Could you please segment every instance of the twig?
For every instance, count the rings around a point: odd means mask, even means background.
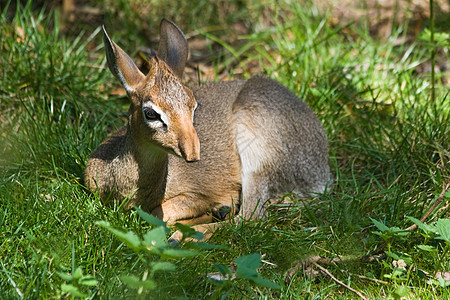
[[[337,283],[348,289],[356,294],[362,299],[368,299],[358,291],[352,288],[336,278],[325,268],[321,266],[315,262],[313,262],[313,265],[320,269],[321,271],[325,273],[333,280]]]
[[[361,257],[355,257],[351,256],[347,257],[341,256],[333,258],[325,258],[318,256],[312,256],[305,259],[301,261],[295,267],[288,271],[286,278],[286,283],[289,283],[292,277],[297,271],[301,267],[306,268],[309,266],[314,265],[325,273],[338,283],[342,285],[355,293],[363,299],[366,299],[362,294],[346,285],[338,280],[326,269],[318,263],[328,265],[333,264],[344,263],[350,261],[360,260],[362,261],[369,262],[377,260],[384,260],[388,256],[384,252],[384,244],[382,246],[373,251],[369,254]],[[445,193],[450,189],[450,181],[444,185],[443,189],[439,196],[427,212],[423,216],[420,220],[421,222],[425,222],[426,220],[436,208],[443,201]],[[371,280],[383,284],[388,284],[388,282],[380,280],[370,278],[360,275],[357,276],[361,278]],[[415,224],[405,229],[409,231],[413,230],[418,226]],[[316,247],[324,251],[330,252],[317,246]]]
[[[446,204],[446,205],[438,209],[438,212],[437,210],[436,215],[438,215],[438,216],[443,212],[444,212],[449,209],[450,205],[450,204]]]
[[[311,256],[301,260],[296,266],[289,270],[287,274],[286,275],[286,283],[288,283],[292,277],[297,271],[300,267],[304,268],[305,269],[314,264],[314,263],[318,263],[328,265],[336,263],[336,264],[354,260],[359,259],[356,257],[352,257],[354,256],[347,257],[339,256],[331,259],[331,258],[322,257],[317,255],[313,256]]]
[[[308,257],[303,259],[287,272],[285,280],[286,284],[289,284],[290,281],[299,268],[307,269],[316,262],[322,265],[327,265],[344,263],[352,261],[356,261],[371,262],[377,260],[382,260],[386,258],[386,254],[382,254],[377,256],[375,255],[366,255],[361,257],[355,256],[340,256],[333,258],[322,257],[317,255]],[[320,247],[317,248],[321,249]]]
[[[387,285],[388,283],[389,285],[389,282],[381,280],[374,278],[372,278],[365,276],[357,274],[352,274],[358,276],[359,278],[368,280],[378,283]]]
[[[450,188],[450,182],[448,182],[443,188],[443,189],[439,196],[430,208],[423,216],[420,220],[423,224],[429,216],[435,209],[443,200],[445,194]],[[404,230],[412,231],[418,227],[417,224],[414,224],[409,227]]]
[[[305,259],[302,259],[299,263],[295,265],[296,266],[288,271],[288,272],[285,280],[287,284],[291,281],[290,280],[300,267],[306,268],[306,267],[311,265],[311,264],[316,262],[320,260],[322,258],[319,256],[312,256]]]

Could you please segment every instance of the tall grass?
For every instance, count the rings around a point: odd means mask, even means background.
[[[85,45],[93,41],[98,29],[85,41],[82,34],[71,42],[60,35],[57,15],[31,11],[31,1],[19,8],[11,18],[6,7],[1,11],[0,62],[2,75],[0,79],[0,106],[1,112],[0,125],[0,227],[1,231],[0,250],[2,261],[0,268],[0,298],[22,297],[27,298],[45,298],[62,296],[59,287],[61,280],[54,272],[63,271],[74,263],[83,264],[84,258],[96,262],[101,252],[95,245],[102,240],[108,244],[108,238],[93,227],[93,223],[102,218],[104,211],[98,208],[99,203],[87,196],[80,184],[84,166],[88,156],[102,137],[106,137],[109,126],[117,122],[117,102],[107,99],[109,73],[104,71],[104,59],[91,61]],[[96,268],[95,263],[84,268],[91,272]],[[121,216],[133,223],[133,216]],[[72,260],[72,249],[75,253],[76,262]],[[120,266],[120,262],[113,264]]]
[[[115,119],[114,101],[108,101],[105,97],[105,85],[108,73],[104,71],[104,63],[103,58],[96,63],[89,60],[89,55],[86,51],[86,46],[93,41],[99,30],[95,30],[86,40],[83,33],[70,42],[60,35],[58,15],[46,15],[44,9],[36,13],[31,11],[31,0],[22,8],[18,8],[12,20],[8,19],[7,7],[1,12],[2,34],[0,38],[0,62],[4,76],[0,78],[2,90],[0,107],[2,111],[1,128],[2,145],[0,150],[3,154],[0,164],[13,164],[23,172],[33,171],[55,177],[59,169],[62,175],[81,176],[83,166],[88,154],[85,150],[93,148],[93,140],[86,137],[92,136],[96,129],[111,123],[112,115]]]
[[[303,258],[313,254],[331,257],[339,255],[357,256],[369,253],[381,245],[371,218],[403,229],[412,222],[405,216],[420,217],[449,180],[450,144],[448,87],[437,81],[435,88],[435,110],[430,104],[431,82],[416,72],[416,67],[430,60],[429,50],[419,42],[397,45],[393,41],[406,33],[406,24],[400,24],[389,41],[374,40],[365,29],[351,27],[353,31],[351,37],[329,24],[327,15],[318,14],[314,6],[272,1],[228,1],[229,14],[220,15],[219,4],[209,5],[204,1],[195,1],[194,10],[213,12],[211,19],[194,18],[186,3],[176,2],[166,17],[173,17],[186,33],[200,32],[230,48],[222,50],[221,59],[232,69],[257,61],[267,76],[277,79],[306,101],[318,115],[329,136],[331,165],[336,179],[333,190],[313,199],[300,199],[295,195],[286,195],[286,203],[271,207],[268,219],[227,226],[217,232],[211,241],[229,248],[206,251],[201,257],[177,260],[177,273],[155,275],[159,288],[150,295],[161,298],[184,296],[192,298],[208,298],[217,288],[205,275],[216,271],[214,264],[231,265],[236,257],[256,252],[263,255],[261,274],[284,287],[280,292],[251,285],[237,278],[230,298],[261,298],[354,297],[352,293],[335,285],[325,277],[310,279],[299,270],[295,279],[285,285],[285,273]],[[66,282],[61,273],[70,274],[79,267],[98,281],[98,285],[81,287],[88,298],[132,297],[136,294],[119,279],[119,275],[142,274],[144,268],[139,256],[94,223],[104,219],[114,226],[123,227],[142,235],[148,227],[135,213],[103,206],[98,199],[83,188],[82,173],[89,154],[120,123],[127,100],[108,96],[115,82],[106,67],[97,28],[70,39],[61,34],[57,14],[32,10],[30,1],[11,15],[5,7],[0,16],[0,191],[0,298],[62,298],[68,294],[61,287]],[[394,296],[397,286],[411,285],[411,296],[429,298],[448,297],[448,289],[441,289],[413,275],[406,281],[393,281],[381,286],[356,275],[385,280],[389,266],[378,263],[363,264],[357,260],[331,269],[335,275],[371,297]],[[129,7],[123,2],[98,1],[99,5],[107,5],[105,23],[119,17],[125,25],[114,33],[121,37],[121,46],[131,53],[136,45],[133,36],[142,41],[158,26],[163,3],[153,10],[136,10],[137,5],[151,2],[133,1]],[[431,273],[450,269],[447,262],[431,263],[433,256],[417,249],[423,239],[418,233],[407,240],[399,240],[401,251],[415,257],[414,266]],[[250,34],[226,38],[207,29],[216,19],[223,29],[240,18],[249,24]],[[448,215],[448,208],[433,214],[429,222]],[[439,256],[445,257],[443,242],[434,241]]]

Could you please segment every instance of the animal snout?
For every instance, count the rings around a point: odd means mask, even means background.
[[[179,147],[183,158],[188,162],[195,162],[200,160],[200,142],[197,134],[194,128],[191,129],[183,132],[179,139]]]

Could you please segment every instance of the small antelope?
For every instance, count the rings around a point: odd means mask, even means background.
[[[145,76],[126,53],[110,39],[103,27],[103,37],[109,69],[124,87],[131,102],[127,125],[107,139],[94,151],[89,160],[85,172],[85,184],[91,191],[98,192],[103,201],[120,203],[126,198],[125,208],[137,206],[171,224],[178,222],[188,224],[199,224],[194,229],[210,233],[221,223],[208,224],[213,218],[211,214],[223,219],[228,211],[237,212],[237,216],[244,219],[264,217],[266,200],[291,192],[304,196],[323,192],[331,181],[328,159],[327,137],[319,121],[309,107],[286,88],[277,82],[268,78],[256,77],[250,79],[213,83],[207,85],[188,88],[181,81],[188,55],[188,45],[185,36],[173,22],[162,19],[158,55],[150,59],[150,72]]]

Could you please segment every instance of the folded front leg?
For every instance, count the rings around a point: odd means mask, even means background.
[[[194,194],[182,194],[165,201],[159,206],[154,209],[151,213],[155,216],[161,219],[171,225],[177,222],[185,224],[190,224],[212,222],[212,217],[207,218],[206,214],[212,210],[211,202],[204,201],[200,198],[196,198]]]

